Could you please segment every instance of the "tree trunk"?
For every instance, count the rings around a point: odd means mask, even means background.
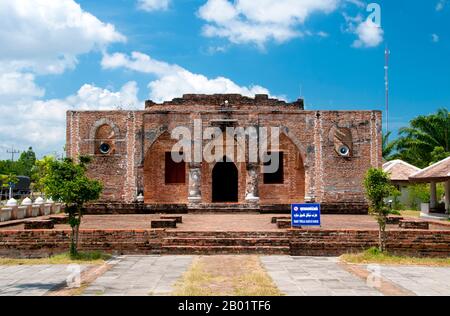
[[[79,232],[80,224],[78,224],[75,229],[75,247],[78,254],[79,237]]]
[[[382,228],[381,223],[379,226],[379,248],[380,252],[381,252],[385,251],[383,249],[383,243]]]
[[[378,219],[379,227],[379,249],[382,253],[383,252],[386,250],[386,222],[387,220],[385,215],[380,215]]]
[[[77,248],[75,240],[76,232],[76,227],[74,226],[72,226],[71,237],[70,254],[71,257],[73,257],[77,255]]]
[[[76,206],[72,206],[69,210],[69,220],[71,227],[72,231],[71,232],[71,240],[70,253],[71,257],[77,256],[78,254],[79,229],[80,226],[81,212],[80,208]],[[77,215],[78,213],[78,217],[77,219]]]

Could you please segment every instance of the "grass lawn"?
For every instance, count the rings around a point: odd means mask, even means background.
[[[403,210],[401,211],[400,212],[401,216],[405,217],[409,217],[418,218],[420,217],[420,211],[410,210]]]
[[[415,257],[397,256],[386,253],[380,253],[377,248],[372,248],[364,252],[356,254],[346,254],[341,256],[340,260],[347,263],[356,264],[375,264],[398,265],[414,265],[435,266],[450,267],[450,258],[421,258]]]
[[[196,259],[190,269],[186,272],[181,280],[176,283],[175,289],[171,295],[178,296],[281,296],[282,294],[273,283],[271,279],[263,268],[257,256],[206,256]]]
[[[31,259],[22,259],[4,258],[0,258],[0,265],[32,265],[63,264],[102,264],[111,258],[111,256],[100,252],[80,252],[77,257],[71,258],[70,253],[64,253],[52,256],[47,258]]]

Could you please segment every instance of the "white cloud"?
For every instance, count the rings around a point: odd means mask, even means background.
[[[369,18],[363,22],[359,23],[354,32],[358,37],[353,43],[353,47],[360,48],[369,48],[376,47],[382,43],[383,41],[384,32],[382,28],[371,20]]]
[[[110,55],[104,54],[101,64],[104,69],[112,69],[122,67],[135,71],[140,72],[146,73],[153,74],[160,77],[169,74],[185,70],[182,67],[175,65],[168,64],[168,63],[156,60],[145,54],[138,52],[132,52],[131,57],[121,53],[117,53]]]
[[[111,55],[105,55],[102,61],[103,68],[110,69],[123,68],[149,74],[156,77],[155,81],[150,82],[148,86],[150,90],[149,98],[156,102],[161,102],[173,99],[187,93],[201,93],[205,94],[224,93],[238,93],[247,96],[253,96],[256,94],[270,94],[268,89],[255,85],[247,87],[238,85],[229,79],[224,77],[219,77],[210,79],[203,75],[193,73],[179,66],[156,60],[147,55],[137,52],[133,52],[130,57],[124,54],[118,53]]]
[[[31,145],[42,154],[48,153],[54,150],[62,151],[63,146],[65,142],[65,128],[66,110],[104,110],[121,108],[122,109],[137,109],[141,104],[137,97],[138,90],[136,82],[128,82],[118,91],[112,91],[104,89],[88,84],[83,85],[76,94],[70,96],[64,99],[59,99],[43,100],[37,99],[25,101],[19,98],[7,102],[0,96],[0,133],[2,140],[4,146],[14,145],[14,147],[24,149]]]
[[[149,11],[148,12],[161,10],[163,11],[168,9],[171,1],[169,0],[138,0],[138,8],[145,11]]]
[[[38,73],[61,73],[67,68],[73,68],[76,64],[78,55],[90,52],[95,49],[102,49],[111,43],[125,41],[125,37],[115,30],[112,24],[104,23],[91,14],[85,11],[73,0],[48,1],[44,0],[22,0],[18,1],[0,0],[0,53],[0,67],[18,71],[26,69]]]
[[[360,8],[364,8],[368,5],[363,1],[359,0],[346,0],[346,2],[354,5]]]
[[[438,11],[442,11],[445,7],[447,4],[447,0],[439,0],[437,4],[436,5],[435,10]]]
[[[85,11],[73,0],[48,1],[44,0],[22,0],[18,1],[0,0],[0,62],[0,142],[3,147],[13,145],[17,148],[27,148],[30,144],[41,151],[61,149],[65,140],[65,112],[69,109],[105,109],[121,105],[125,107],[138,104],[136,83],[130,82],[116,92],[99,88],[92,85],[84,85],[76,94],[63,99],[45,100],[45,90],[37,85],[35,81],[37,75],[48,74],[61,74],[67,69],[76,67],[78,56],[95,50],[102,51],[111,43],[123,42],[127,39],[116,30],[112,24],[104,23],[93,15]]]
[[[268,42],[272,40],[281,43],[305,35],[298,29],[313,13],[328,13],[333,12],[341,1],[336,0],[237,0],[233,2],[226,0],[209,0],[198,10],[198,16],[208,23],[203,27],[203,36],[210,37],[218,37],[227,38],[230,42],[238,44],[245,43],[252,43],[262,47]]]
[[[440,37],[436,34],[431,34],[431,39],[433,43],[438,43],[440,41]]]
[[[42,97],[45,93],[43,89],[37,86],[34,81],[35,79],[35,75],[29,73],[11,72],[0,73],[0,99],[4,102],[9,99],[14,99],[18,97],[18,96],[23,99],[38,97]]]

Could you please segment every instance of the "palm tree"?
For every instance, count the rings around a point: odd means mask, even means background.
[[[442,147],[446,152],[450,152],[450,114],[448,110],[442,107],[437,113],[427,116],[420,116],[410,121],[410,126],[399,130],[400,137],[397,141],[396,147],[401,158],[402,159],[422,168],[428,166],[433,160],[432,154],[436,147]]]
[[[387,132],[386,134],[383,134],[382,139],[382,155],[384,159],[384,160],[388,161],[394,159],[393,153],[396,148],[397,141],[388,142],[391,135],[391,132]]]

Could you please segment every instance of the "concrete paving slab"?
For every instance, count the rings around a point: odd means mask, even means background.
[[[103,275],[98,278],[87,288],[83,294],[87,296],[98,295],[105,295],[109,296],[113,295],[136,296],[161,295],[169,295],[175,282],[186,272],[193,260],[193,256],[121,256],[113,267]]]

